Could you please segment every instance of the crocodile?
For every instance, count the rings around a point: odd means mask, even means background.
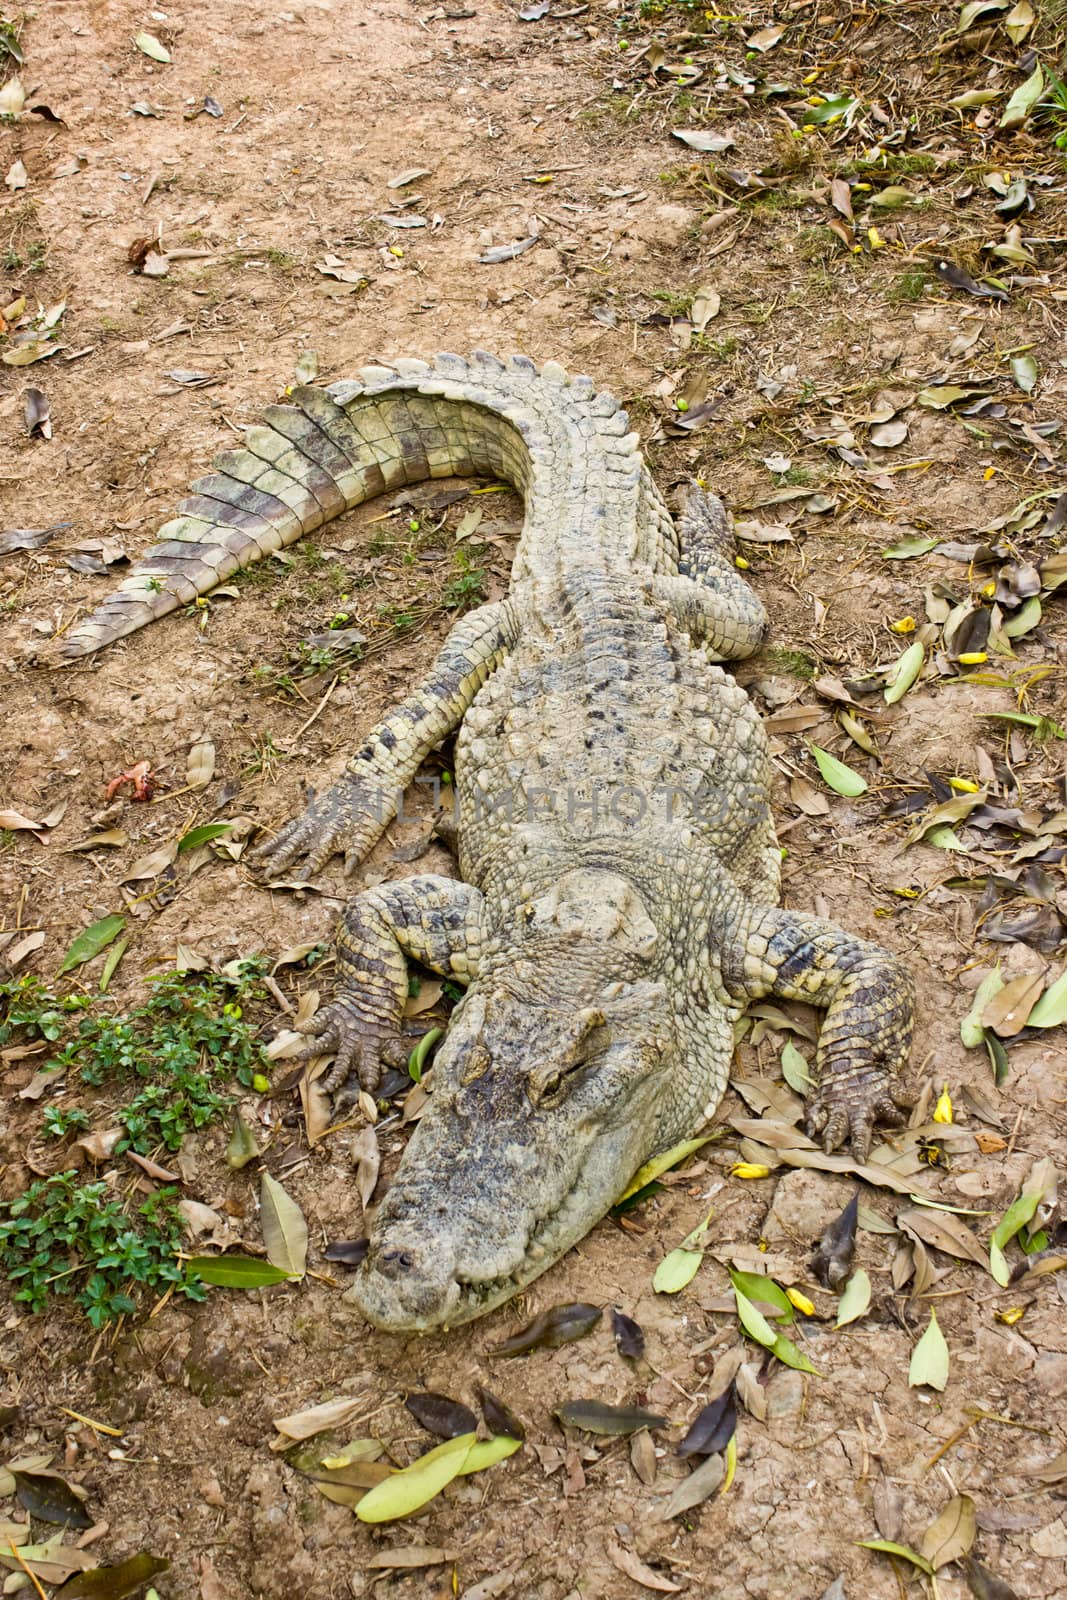
[[[460,617],[420,685],[369,733],[334,784],[259,850],[266,876],[310,877],[340,852],[349,873],[383,833],[425,757],[455,730],[455,832],[459,879],[425,873],[367,888],[347,903],[338,937],[337,992],[309,1026],[306,1055],[334,1053],[326,1086],[344,1106],[409,1053],[401,1022],[409,957],[465,986],[433,1065],[430,1097],[372,1224],[367,1254],[349,1296],[372,1325],[398,1332],[423,1332],[467,1322],[514,1296],[589,1232],[644,1163],[713,1119],[730,1073],[736,1021],[750,1002],[771,995],[824,1008],[806,1124],[829,1152],[847,1141],[864,1160],[876,1121],[903,1122],[898,1076],[910,1049],[914,989],[905,966],[885,951],[804,910],[781,908],[765,729],[746,694],[720,664],[757,653],[767,632],[764,608],[734,562],[731,521],[719,498],[692,484],[673,519],[644,462],[626,412],[614,398],[556,364],[477,353],[363,368],[355,381],[295,388],[201,481],[128,580],[58,646],[70,662],[201,595],[226,576],[374,495],[431,478],[471,475],[507,480],[524,495],[525,518],[507,596]]]

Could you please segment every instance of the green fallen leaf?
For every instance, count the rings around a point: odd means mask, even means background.
[[[659,1263],[653,1278],[653,1287],[656,1293],[672,1294],[678,1293],[690,1283],[704,1259],[702,1250],[690,1250],[680,1247],[672,1251]]]
[[[925,651],[921,640],[915,640],[903,653],[896,664],[884,693],[884,698],[887,704],[893,704],[899,701],[914,684],[922,670],[925,659]]]
[[[409,1075],[415,1083],[420,1083],[430,1053],[439,1040],[444,1036],[445,1029],[441,1028],[433,1028],[421,1037],[411,1054],[408,1063],[408,1069]]]
[[[943,1392],[947,1382],[949,1371],[949,1350],[936,1318],[936,1313],[931,1309],[929,1325],[913,1350],[909,1367],[909,1386],[928,1386]]]
[[[888,1540],[874,1539],[876,1540],[857,1541],[858,1546],[896,1556],[909,1562],[928,1575],[933,1576],[935,1570],[923,1556],[906,1546]]]
[[[1004,712],[981,712],[983,718],[1005,721],[1032,729],[1039,743],[1051,737],[1062,739],[1067,738],[1067,729],[1052,719],[1039,714],[1010,711]]]
[[[871,196],[870,206],[891,210],[915,203],[918,197],[901,185],[891,185]]]
[[[668,1418],[640,1407],[611,1405],[595,1399],[577,1399],[566,1402],[554,1411],[563,1426],[574,1427],[599,1436],[622,1436],[629,1435],[643,1428],[654,1429],[668,1426]]]
[[[1014,615],[1006,619],[1002,625],[1002,631],[1010,640],[1024,636],[1042,621],[1042,607],[1040,597],[1035,595],[1028,598]]]
[[[259,1148],[253,1133],[238,1111],[235,1115],[233,1129],[226,1150],[226,1164],[232,1170],[240,1170],[259,1155]]]
[[[980,90],[976,89],[965,92],[953,98],[948,102],[951,107],[957,109],[966,109],[977,108],[990,103],[999,98],[1000,90]]]
[[[273,1285],[285,1281],[291,1281],[291,1275],[262,1259],[236,1255],[192,1257],[186,1263],[189,1272],[207,1284],[220,1287],[251,1289]]]
[[[178,853],[189,851],[223,836],[230,831],[233,826],[232,821],[222,821],[214,823],[209,823],[194,828],[185,834],[179,839],[177,847]]]
[[[750,1304],[757,1301],[775,1307],[774,1317],[776,1321],[785,1321],[791,1323],[795,1320],[795,1309],[786,1292],[771,1278],[761,1274],[746,1272],[730,1267],[728,1271],[734,1289],[746,1297]]]
[[[172,55],[156,36],[142,30],[134,37],[134,43],[141,52],[153,60],[163,64],[171,63]]]
[[[984,1042],[986,1031],[982,1022],[982,1017],[988,1004],[1005,986],[998,963],[994,968],[982,981],[975,993],[972,1007],[960,1025],[961,1040],[967,1048],[977,1048]]]
[[[126,926],[125,916],[112,914],[101,919],[84,930],[76,937],[67,952],[59,972],[61,976],[91,960],[113,942]]]
[[[357,1518],[364,1523],[378,1523],[396,1520],[410,1515],[431,1500],[458,1475],[476,1440],[475,1433],[467,1433],[450,1440],[426,1453],[409,1466],[396,1472],[364,1495],[355,1508]]]
[[[139,1592],[147,1581],[169,1569],[171,1563],[169,1559],[141,1553],[115,1565],[95,1568],[71,1576],[55,1593],[55,1600],[123,1600]]]
[[[859,773],[819,746],[809,742],[808,747],[826,784],[838,794],[847,797],[856,797],[865,793],[868,788],[867,782]]]
[[[509,1435],[495,1435],[487,1440],[474,1443],[464,1460],[456,1476],[466,1476],[485,1469],[509,1457],[522,1447],[523,1440]]]
[[[940,536],[915,536],[900,541],[882,551],[883,559],[902,560],[915,558],[933,550],[941,543]]]
[[[101,973],[99,984],[99,993],[106,993],[112,977],[130,942],[130,935],[124,935],[110,949],[104,963]]]
[[[805,1096],[811,1088],[813,1082],[808,1061],[791,1041],[786,1041],[781,1052],[781,1068],[783,1077],[788,1086],[801,1096]]]
[[[962,33],[968,30],[978,18],[987,13],[1007,10],[1011,0],[970,0],[962,8],[957,25],[957,32]]]
[[[786,1335],[780,1333],[771,1347],[771,1353],[785,1365],[796,1370],[807,1372],[817,1376],[821,1375],[810,1361]]]
[[[924,388],[916,395],[917,403],[929,409],[944,410],[961,400],[969,398],[975,391],[955,385],[942,385]]]
[[[1010,364],[1013,377],[1016,384],[1022,391],[1028,394],[1032,393],[1038,377],[1038,365],[1032,354],[1027,353],[1012,358]]]
[[[1025,81],[1012,95],[999,122],[998,127],[1000,131],[1009,131],[1022,127],[1044,91],[1045,81],[1042,65],[1038,62],[1033,71]]]
[[[772,1350],[779,1336],[777,1332],[747,1296],[734,1284],[735,1301],[739,1320],[744,1330],[758,1343],[768,1349]]]
[[[840,1328],[866,1314],[869,1309],[871,1301],[871,1283],[868,1275],[862,1268],[856,1270],[848,1281],[839,1301],[836,1327]]]
[[[261,1175],[261,1220],[268,1261],[289,1277],[302,1277],[306,1269],[308,1238],[307,1224],[301,1209],[278,1181],[265,1171]]]
[[[615,1204],[620,1204],[666,1172],[679,1164],[706,1144],[713,1136],[707,1135],[685,1140],[656,1156],[640,1167]]]
[[[990,1244],[990,1272],[1000,1287],[1007,1287],[1010,1282],[1010,1268],[1004,1252],[1007,1245],[1033,1218],[1046,1192],[1055,1182],[1054,1172],[1048,1160],[1038,1161],[1029,1175],[1020,1194],[1008,1208],[991,1235]]]
[[[1027,1017],[1027,1026],[1043,1028],[1061,1025],[1067,1022],[1067,967],[1064,971],[1041,996]]]
[[[826,99],[816,106],[805,108],[803,120],[805,125],[812,126],[828,125],[843,119],[848,120],[860,106],[860,102],[852,96],[844,94]]]

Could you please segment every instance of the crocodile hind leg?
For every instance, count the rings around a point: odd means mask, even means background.
[[[755,654],[761,647],[767,632],[767,619],[762,604],[752,589],[734,573],[727,572],[722,579],[716,578],[714,588],[687,576],[656,576],[651,581],[652,596],[689,635],[695,643],[705,646],[711,655],[721,660],[736,660]]]
[[[721,500],[692,483],[685,490],[676,523],[680,549],[678,576],[661,576],[653,579],[653,594],[697,642],[721,659],[740,659],[758,652],[767,633],[767,617],[761,602],[733,565],[733,524]]]
[[[903,965],[882,948],[852,936],[830,922],[803,912],[769,907],[752,910],[732,945],[738,970],[726,974],[731,963],[729,949],[723,965],[728,984],[753,999],[768,995],[805,1002],[827,1010],[816,1054],[816,1087],[806,1115],[809,1134],[820,1136],[828,1154],[848,1138],[859,1160],[866,1160],[876,1119],[898,1126],[905,1121],[900,1108],[907,1105],[894,1082],[908,1055],[912,1036],[914,992],[912,981]]]
[[[335,1049],[337,1058],[323,1085],[341,1107],[357,1099],[361,1087],[373,1092],[383,1065],[402,1066],[412,1044],[401,1036],[400,1025],[408,989],[407,956],[436,971],[465,981],[476,975],[482,942],[482,895],[464,882],[435,875],[424,875],[376,887],[355,897],[345,911],[337,942],[339,980],[336,996],[305,1029],[317,1042],[301,1053],[304,1059]]]
[[[511,602],[504,601],[477,608],[454,625],[430,672],[415,693],[397,705],[348,762],[343,777],[255,854],[273,876],[304,859],[298,877],[306,880],[339,851],[344,851],[346,873],[351,872],[373,845],[395,815],[400,796],[429,752],[457,727],[481,686],[504,658],[518,634]]]

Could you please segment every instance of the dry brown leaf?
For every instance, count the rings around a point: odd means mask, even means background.
[[[380,1168],[380,1153],[375,1129],[367,1125],[353,1139],[351,1149],[352,1159],[356,1167],[356,1182],[364,1212],[368,1207],[377,1182]]]
[[[124,883],[156,878],[173,863],[177,853],[177,841],[140,857],[126,870],[120,874],[120,881]]]
[[[847,220],[851,220],[853,215],[850,186],[845,179],[837,177],[830,180],[830,196],[833,207]]]
[[[294,1440],[304,1440],[329,1429],[340,1428],[353,1419],[366,1404],[365,1398],[342,1396],[288,1416],[272,1419],[282,1438],[271,1441],[270,1448],[275,1451],[288,1450]]]
[[[936,1570],[968,1553],[976,1537],[976,1509],[974,1500],[968,1495],[956,1495],[948,1503],[923,1535],[920,1552]]]
[[[332,1104],[330,1096],[320,1084],[315,1081],[316,1061],[309,1062],[309,1069],[300,1079],[299,1090],[309,1145],[314,1145],[322,1138],[332,1121]],[[320,1069],[324,1069],[327,1057],[319,1059]]]
[[[630,1461],[636,1476],[645,1486],[651,1486],[656,1479],[657,1466],[654,1443],[647,1429],[641,1429],[632,1436],[630,1442]]]
[[[1039,973],[1024,973],[1011,980],[990,999],[982,1014],[982,1024],[1004,1038],[1013,1037],[1021,1031],[1044,989],[1044,975]]]
[[[421,981],[418,995],[408,998],[404,1007],[404,1017],[415,1017],[433,1008],[440,1001],[443,991],[443,982],[435,979],[425,979]]]
[[[750,1415],[759,1421],[766,1421],[768,1408],[766,1389],[759,1381],[758,1375],[762,1362],[742,1363],[738,1368],[735,1377],[737,1395]]]
[[[970,1259],[983,1268],[988,1268],[988,1254],[973,1233],[960,1218],[954,1215],[916,1207],[898,1215],[898,1223],[906,1231],[917,1236],[925,1243],[961,1259]]]
[[[7,966],[12,970],[23,960],[38,949],[44,944],[46,936],[44,930],[36,930],[27,934],[21,939],[16,941],[6,948],[4,955],[4,960]]]
[[[11,809],[2,809],[0,813],[0,829],[12,831],[27,830],[37,832],[45,826],[43,822],[31,820],[18,811]]]
[[[609,1538],[606,1545],[607,1554],[616,1568],[641,1586],[657,1592],[672,1593],[681,1592],[683,1586],[667,1578],[656,1572],[631,1551],[627,1550],[615,1541]]]
[[[430,1566],[450,1563],[457,1559],[456,1554],[442,1547],[426,1545],[393,1546],[363,1563],[366,1569],[416,1569]]]
[[[189,788],[196,789],[204,787],[211,781],[215,770],[215,747],[212,741],[206,740],[194,744],[188,752],[186,781]]]
[[[651,1520],[655,1522],[666,1521],[683,1514],[699,1505],[718,1489],[725,1475],[725,1466],[723,1454],[717,1453],[706,1458],[698,1468],[679,1483],[671,1495],[652,1508]]]

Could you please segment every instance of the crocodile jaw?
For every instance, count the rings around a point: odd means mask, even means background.
[[[526,1240],[514,1240],[514,1266],[493,1276],[469,1276],[473,1263],[465,1265],[445,1239],[435,1238],[422,1226],[375,1225],[368,1255],[357,1280],[345,1298],[374,1326],[393,1333],[429,1333],[472,1321],[514,1297],[559,1260],[573,1244],[579,1242],[608,1211],[643,1158],[632,1155],[633,1137],[598,1140],[598,1146],[576,1175],[576,1183],[550,1215],[534,1222]],[[389,1257],[397,1251],[413,1262],[397,1274]]]
[[[391,1332],[422,1333],[470,1321],[506,1301],[548,1269],[608,1211],[636,1169],[657,1144],[658,1109],[677,1061],[656,1006],[664,994],[660,985],[631,985],[624,1001],[543,1016],[532,1038],[527,1007],[524,1046],[518,1008],[508,1001],[469,993],[433,1068],[437,1085],[374,1221],[367,1258],[347,1299],[375,1326]],[[571,1059],[571,1070],[557,1080],[551,1066],[564,1057]],[[581,1017],[589,1018],[588,1038],[581,1037]]]

